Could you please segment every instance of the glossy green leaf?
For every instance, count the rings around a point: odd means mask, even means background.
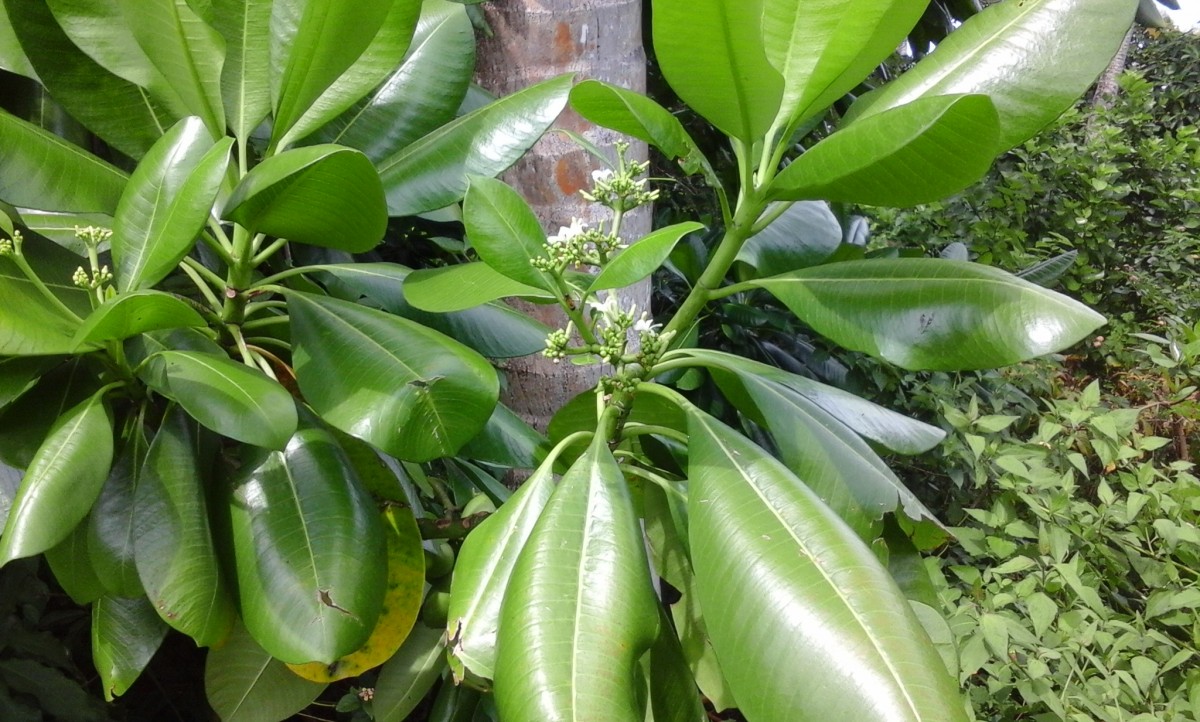
[[[499,273],[521,283],[551,291],[556,288],[556,282],[550,274],[532,265],[535,259],[549,261],[546,236],[537,217],[518,192],[504,182],[480,176],[470,176],[463,204],[464,223],[468,239],[482,261]]]
[[[308,681],[294,674],[281,662],[262,649],[242,626],[238,624],[224,645],[209,652],[205,665],[204,685],[209,704],[223,722],[278,722],[302,710],[320,695],[327,685]]]
[[[842,243],[842,227],[825,201],[801,201],[790,204],[777,219],[747,241],[738,253],[737,260],[754,267],[758,275],[774,275],[818,264],[831,256]],[[776,209],[769,208],[768,213]]]
[[[578,720],[641,719],[643,715],[632,681],[639,659],[659,632],[659,612],[650,582],[641,531],[626,482],[603,437],[598,435],[586,453],[571,467],[553,493],[518,557],[502,606],[495,670],[496,700],[501,716],[507,719],[567,719]]]
[[[153,330],[204,326],[206,322],[193,307],[176,296],[153,290],[146,290],[121,294],[101,305],[87,317],[75,335],[75,342],[79,346],[110,340],[120,340]]]
[[[73,44],[55,21],[45,0],[4,0],[11,26],[40,80],[49,92],[72,116],[115,148],[133,158],[140,158],[175,120],[175,115],[152,100],[146,90],[109,72]]]
[[[117,457],[87,520],[88,530],[87,551],[100,582],[109,596],[131,598],[145,596],[135,563],[135,541],[141,532],[140,526],[145,516],[135,505],[135,492],[140,483],[148,443],[142,430],[137,427],[131,431]]]
[[[532,468],[536,466],[540,451],[544,451],[547,441],[545,437],[510,409],[502,404],[498,404],[482,431],[462,448],[461,455],[477,461],[512,468]]]
[[[285,662],[299,664],[316,661],[328,664],[358,649],[366,642],[381,612],[387,575],[385,537],[374,503],[361,487],[350,460],[327,430],[307,425],[300,428],[282,451],[259,450],[246,459],[232,481],[229,503],[239,605],[247,630],[273,657]]]
[[[200,17],[187,0],[119,0],[127,19],[137,18],[135,22],[127,22],[138,44],[166,81],[166,85],[179,99],[181,104],[190,114],[201,117],[214,139],[223,136],[226,128],[221,89],[221,76],[225,53],[225,40]]]
[[[52,359],[29,357],[8,357],[0,359],[0,410],[5,407],[31,388],[40,377],[56,365],[56,361]]]
[[[86,605],[100,598],[104,593],[104,588],[93,567],[88,550],[88,524],[85,520],[78,525],[63,541],[44,552],[45,558],[56,580],[73,602],[79,605]]]
[[[110,230],[112,226],[112,216],[102,213],[81,213],[44,211],[21,206],[20,210],[21,221],[29,230],[48,239],[77,256],[86,257],[86,243],[75,235],[76,227],[86,228],[88,226]],[[110,244],[102,241],[98,247],[101,253],[107,251]],[[120,188],[114,200],[114,209],[120,194]]]
[[[955,370],[997,367],[1056,351],[1075,343],[1104,323],[1103,317],[1078,302],[988,266],[937,259],[880,259],[830,264],[757,281],[819,333],[845,347],[867,353],[909,369]]]
[[[579,83],[571,90],[570,101],[572,108],[589,121],[644,141],[654,146],[670,159],[677,160],[686,172],[692,174],[703,172],[710,181],[715,179],[715,174],[708,161],[675,115],[645,95],[597,80],[588,79]]]
[[[320,266],[321,270],[334,276],[347,291],[343,298],[356,301],[358,296],[364,297],[390,312],[444,333],[490,358],[508,358],[528,355],[544,349],[549,328],[527,315],[502,303],[486,303],[461,311],[450,313],[434,313],[417,309],[407,301],[404,292],[404,284],[411,271],[405,267],[390,263],[352,263]]]
[[[495,176],[509,167],[547,130],[565,106],[572,81],[572,75],[562,75],[536,84],[465,115],[437,129],[393,155],[377,163],[387,196],[389,213],[394,216],[410,215],[443,207],[460,200],[465,192],[469,175]]]
[[[920,18],[929,0],[824,0],[816,2],[797,2],[793,0],[763,0],[762,30],[764,47],[769,61],[784,77],[784,91],[777,124],[783,129],[824,110],[860,83],[904,41],[908,32]]]
[[[966,720],[965,708],[955,685],[905,599],[869,549],[783,465],[744,437],[688,404],[690,439],[689,478],[689,536],[699,598],[720,663],[743,713],[750,719],[773,720]],[[772,659],[767,667],[754,660]]]
[[[702,703],[694,678],[680,647],[680,643],[670,625],[670,621],[663,612],[660,623],[662,631],[651,648],[647,659],[648,669],[648,690],[654,722],[705,722],[709,719]]]
[[[442,125],[454,119],[467,91],[475,64],[475,43],[474,32],[468,13],[462,5],[444,0],[425,0],[408,52],[403,61],[376,89],[314,135],[322,141],[338,143],[361,150],[377,164]]]
[[[279,147],[288,147],[293,141],[304,138],[342,113],[386,80],[401,62],[410,44],[421,8],[420,0],[392,0],[391,7],[377,33],[359,58],[312,102],[292,127],[280,138]]]
[[[497,635],[501,622],[501,607],[519,556],[555,488],[553,468],[557,456],[556,452],[544,462],[499,509],[468,535],[458,555],[451,587],[447,636],[451,663],[458,679],[464,678],[463,667],[479,677],[490,679],[495,676]]]
[[[0,308],[4,309],[5,318],[0,330],[0,355],[25,356],[68,354],[74,350],[73,338],[81,323],[79,319],[51,304],[10,258],[0,257]],[[61,289],[67,293],[78,292],[77,288],[68,285],[70,276],[63,277],[61,284],[51,275],[52,282],[46,285],[54,291]]]
[[[296,429],[297,418],[294,400],[284,387],[258,370],[224,357],[189,351],[170,351],[160,352],[155,358],[163,364],[165,387],[154,389],[179,403],[192,417],[208,428],[220,434],[249,444],[276,449],[282,449]]]
[[[373,703],[374,721],[379,722],[403,722],[426,696],[433,685],[440,677],[446,665],[444,633],[442,629],[434,629],[418,623],[397,653],[381,667],[376,683]]]
[[[942,429],[915,420],[890,410],[843,390],[732,354],[704,349],[688,349],[682,353],[696,360],[702,365],[732,369],[741,369],[785,386],[799,394],[861,436],[896,453],[911,455],[929,451],[947,436]]]
[[[9,22],[7,12],[3,2],[0,2],[0,69],[19,75],[36,80],[37,76],[29,60],[25,55]]]
[[[19,469],[27,468],[52,428],[61,416],[96,392],[100,386],[96,377],[98,369],[85,358],[76,358],[55,365],[41,375],[34,386],[4,408],[0,416],[0,461]]]
[[[946,95],[919,99],[875,116],[847,124],[820,142],[780,172],[770,186],[770,195],[776,199],[795,200],[817,199],[873,205],[906,207],[944,198],[970,185],[985,174],[998,150],[998,117],[990,100],[985,95]]]
[[[288,308],[292,319],[293,357],[300,388],[308,402],[332,425],[369,442],[396,457],[411,461],[425,461],[452,454],[481,430],[491,415],[500,391],[496,374],[486,360],[461,344],[410,321],[352,303],[293,291],[288,294]]]
[[[394,3],[409,0],[364,0],[350,4],[339,0],[280,0],[274,3],[271,19],[271,82],[275,113],[272,139],[277,143],[334,82],[359,59],[381,28]]]
[[[210,525],[209,502],[206,494],[217,446],[178,407],[174,407],[167,415],[150,446],[136,492],[135,503],[141,523],[135,546],[137,571],[147,594],[157,612],[168,625],[189,636],[200,646],[215,646],[226,638],[232,629],[236,615],[232,592],[221,571]]]
[[[703,225],[696,222],[684,222],[661,228],[631,244],[608,262],[592,282],[588,292],[626,287],[648,277],[664,263],[677,243],[686,235],[704,229]]]
[[[923,97],[964,94],[986,94],[998,110],[1001,129],[997,151],[1012,147],[1027,139],[1069,107],[1088,88],[1113,57],[1133,19],[1138,0],[1025,0],[1011,3],[998,3],[975,15],[937,45],[936,50],[895,81],[863,97],[851,110],[848,121],[858,121]]]
[[[105,596],[96,601],[92,608],[92,649],[93,663],[100,676],[106,700],[110,702],[125,693],[141,674],[159,647],[168,629],[155,613],[153,607],[145,597],[125,598]]]
[[[108,163],[55,135],[4,112],[0,112],[0,143],[6,150],[0,157],[0,198],[17,206],[60,211],[113,213],[127,181],[127,175]]]
[[[672,89],[691,107],[727,135],[751,144],[765,135],[780,105],[783,89],[783,77],[768,61],[764,48],[761,24],[764,0],[656,0],[653,16],[653,45],[662,72]]]
[[[835,512],[865,541],[875,539],[884,515],[901,510],[912,520],[926,520],[940,525],[933,513],[912,494],[878,456],[849,428],[803,396],[784,385],[748,371],[743,365],[730,369],[737,379],[718,373],[716,379],[726,396],[739,410],[770,431],[783,461],[794,474],[817,494],[823,503]]]
[[[116,76],[149,90],[162,101],[164,92],[169,95],[165,79],[137,43],[131,24],[127,22],[122,0],[46,0],[46,4],[63,33],[81,50],[98,64]]]
[[[405,294],[407,299],[416,308],[432,312],[447,312],[464,311],[501,298],[516,297],[550,299],[554,297],[550,292],[515,281],[499,273],[483,262],[470,262],[441,268],[413,271],[405,281]]]
[[[113,426],[101,390],[66,412],[49,431],[25,473],[0,538],[0,564],[46,551],[63,541],[88,513],[99,494],[109,471],[113,455]]]
[[[121,198],[114,217],[112,250],[118,289],[123,292],[149,287],[166,277],[190,250],[207,220],[228,165],[232,139],[226,138],[215,144],[200,118],[190,117],[178,123],[155,144],[135,170]]]
[[[213,24],[226,43],[226,53],[221,75],[221,94],[229,128],[240,143],[244,144],[249,136],[271,111],[270,73],[270,17],[273,4],[259,0],[213,0]]]
[[[294,149],[266,159],[243,178],[226,204],[224,216],[252,230],[298,242],[362,253],[375,247],[381,240],[387,224],[387,210],[379,177],[369,160],[357,150],[333,145],[322,145]]]

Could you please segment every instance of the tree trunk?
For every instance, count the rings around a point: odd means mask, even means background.
[[[1106,110],[1110,109],[1119,91],[1118,79],[1126,67],[1129,50],[1135,26],[1130,26],[1118,51],[1098,80],[1092,98],[1093,108]]]
[[[504,0],[482,6],[494,36],[480,41],[477,80],[486,89],[504,96],[541,80],[569,72],[576,73],[576,81],[592,77],[643,92],[645,88],[646,65],[641,33],[641,0]],[[578,192],[591,186],[591,170],[601,167],[600,162],[563,134],[551,131],[503,178],[524,196],[550,234],[578,217],[591,225],[607,218],[608,211],[585,201]],[[540,355],[508,361],[501,366],[508,379],[504,402],[529,423],[544,431],[554,412],[575,395],[593,386],[603,371],[600,367],[555,363]],[[568,108],[555,126],[574,131],[611,154],[620,135],[591,125]],[[624,216],[622,234],[628,242],[650,231],[651,208],[645,206]],[[566,319],[556,306],[523,304],[521,308],[553,328],[563,328]],[[640,310],[649,308],[649,282],[622,293],[623,306],[635,302]],[[633,142],[629,157],[640,161],[646,159],[646,145]]]

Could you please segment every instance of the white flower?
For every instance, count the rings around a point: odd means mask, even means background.
[[[602,301],[594,300],[589,300],[589,305],[593,310],[593,317],[597,314],[602,316],[606,319],[615,319],[621,312],[616,294],[610,294]]]
[[[651,318],[647,313],[643,313],[639,319],[635,323],[633,327],[633,331],[640,333],[649,333],[656,332],[661,326],[661,324],[653,323]]]
[[[605,168],[603,169],[593,170],[591,174],[593,182],[597,184],[611,180],[615,174],[614,170],[610,168]]]
[[[579,236],[585,233],[587,229],[584,221],[578,218],[572,218],[571,222],[569,226],[560,226],[558,233],[548,237],[548,243],[556,245],[563,244],[574,238]]]

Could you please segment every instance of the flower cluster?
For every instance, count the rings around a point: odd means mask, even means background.
[[[15,255],[20,255],[23,237],[20,231],[14,230],[11,239],[0,239],[0,257]]]
[[[616,170],[608,169],[593,171],[592,175],[594,186],[591,191],[581,191],[581,195],[588,200],[608,207],[619,213],[627,211],[658,199],[659,191],[647,189],[648,179],[638,177],[645,174],[649,166],[649,162],[629,163],[626,157],[629,145],[623,142],[616,143],[618,154],[618,166]]]
[[[90,274],[81,266],[77,268],[72,277],[72,280],[75,286],[86,289],[95,290],[109,283],[113,280],[113,276],[106,264],[91,274]]]
[[[570,226],[560,227],[559,232],[547,238],[547,257],[534,258],[531,262],[533,266],[547,272],[560,272],[568,267],[583,265],[600,266],[609,253],[625,248],[620,239],[597,228],[588,228],[582,220],[573,217]]]
[[[112,230],[104,228],[92,226],[83,227],[75,226],[74,231],[75,237],[81,240],[90,248],[96,249],[102,244],[110,240],[112,234]]]

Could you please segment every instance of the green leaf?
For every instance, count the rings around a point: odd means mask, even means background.
[[[275,110],[272,137],[274,146],[337,79],[359,59],[381,28],[394,3],[409,0],[366,0],[348,4],[339,0],[280,0],[274,3],[271,19],[271,84]]]
[[[161,100],[174,95],[167,86],[167,82],[138,44],[122,4],[123,0],[46,0],[46,3],[62,31],[78,48],[109,72],[131,83],[148,89]]]
[[[696,222],[685,222],[658,229],[630,245],[607,263],[588,288],[588,292],[626,287],[648,277],[665,262],[677,243],[686,235],[704,229],[703,225]]]
[[[679,641],[671,629],[669,620],[663,614],[660,623],[662,630],[650,650],[648,661],[649,668],[648,687],[654,722],[704,722],[708,719],[690,669],[682,653]]]
[[[463,204],[464,223],[468,239],[482,261],[499,273],[518,282],[553,292],[556,287],[554,278],[548,273],[533,266],[534,259],[549,260],[546,236],[537,217],[517,191],[501,181],[479,176],[470,176]]]
[[[479,677],[490,679],[496,675],[496,643],[501,621],[501,607],[519,556],[555,488],[553,468],[557,452],[549,457],[500,508],[468,535],[458,555],[451,587],[447,635],[450,657],[458,679],[463,679],[462,667]]]
[[[360,57],[308,107],[297,121],[279,141],[279,147],[288,147],[293,141],[304,138],[346,110],[386,80],[401,62],[410,44],[421,8],[420,0],[392,0],[390,9],[378,31]]]
[[[827,203],[822,201],[802,201],[789,204],[779,217],[745,243],[739,252],[736,260],[754,266],[758,276],[774,275],[819,264],[834,254],[842,242],[842,227]],[[766,212],[773,212],[774,206]]]
[[[56,365],[55,359],[29,357],[0,358],[0,410],[7,406],[31,388],[40,377]]]
[[[30,356],[68,354],[75,350],[73,339],[81,322],[50,303],[10,258],[0,257],[0,308],[4,309],[4,323],[0,330],[0,355],[15,356]],[[58,289],[53,281],[46,285],[55,291],[62,290],[68,293],[77,293],[80,289],[67,285],[67,275]]]
[[[751,144],[763,138],[779,108],[783,89],[783,77],[768,61],[763,44],[762,28],[763,0],[656,0],[653,16],[653,45],[663,76],[680,98],[725,134]]]
[[[446,334],[489,358],[507,358],[523,356],[542,350],[550,329],[534,319],[503,303],[486,303],[461,311],[450,313],[434,313],[417,309],[408,302],[404,293],[404,284],[411,271],[405,267],[390,263],[352,263],[320,266],[320,270],[335,276],[337,280],[330,288],[336,290],[339,284],[349,290],[342,297],[352,301],[362,296],[390,312]]]
[[[154,290],[144,290],[117,295],[100,306],[87,317],[74,338],[77,347],[110,340],[121,340],[152,330],[205,326],[206,322],[193,307],[175,296]]]
[[[135,541],[141,532],[140,526],[145,516],[135,505],[135,492],[140,483],[148,443],[141,428],[133,428],[117,457],[88,518],[88,556],[103,587],[108,595],[125,598],[142,597],[144,592],[135,563]]]
[[[496,176],[515,162],[550,126],[565,106],[573,76],[566,74],[538,83],[465,115],[441,127],[377,164],[387,194],[389,214],[393,216],[409,215],[444,207],[461,199],[466,190],[468,175]]]
[[[146,593],[157,612],[167,624],[190,637],[200,646],[216,646],[228,636],[237,617],[232,592],[221,570],[213,539],[206,490],[211,483],[210,472],[217,450],[216,445],[176,406],[167,414],[150,446],[135,497],[135,506],[142,521],[135,544],[137,570]]]
[[[370,161],[357,150],[334,145],[321,145],[290,150],[266,159],[243,178],[226,204],[223,217],[236,221],[253,232],[260,232],[294,241],[355,252],[364,252],[376,246],[382,238],[387,226],[387,210],[379,177]]]
[[[85,228],[89,226],[111,230],[112,216],[101,213],[84,213],[44,211],[20,207],[20,222],[32,232],[42,236],[79,257],[87,257],[86,243],[75,235],[75,228],[80,227]],[[98,248],[102,252],[108,250],[109,243],[102,242]],[[119,200],[119,189],[113,203]],[[121,190],[125,186],[122,181]]]
[[[321,141],[338,143],[361,150],[374,162],[378,163],[398,152],[426,134],[454,119],[468,89],[475,63],[475,37],[470,19],[463,5],[443,0],[425,0],[408,52],[400,66],[371,93],[315,134]]]
[[[283,451],[258,450],[246,459],[231,483],[229,504],[240,613],[248,631],[274,658],[296,665],[314,661],[327,664],[358,649],[368,638],[381,611],[387,575],[385,537],[376,506],[361,487],[350,460],[327,430],[307,425],[300,428]]]
[[[483,262],[471,262],[440,268],[419,270],[411,273],[405,281],[405,292],[407,300],[416,308],[432,312],[451,312],[467,310],[501,298],[516,297],[551,299],[555,296],[550,292],[515,281],[499,273]]]
[[[92,645],[93,663],[100,676],[106,701],[110,702],[125,693],[141,674],[159,647],[168,629],[157,616],[152,605],[145,597],[119,598],[105,596],[96,601],[92,608]]]
[[[127,181],[127,175],[115,167],[55,135],[4,112],[0,112],[0,144],[7,150],[0,157],[0,198],[17,206],[60,211],[113,213]]]
[[[700,601],[718,658],[743,713],[750,719],[775,720],[881,719],[966,720],[957,688],[913,612],[873,553],[802,483],[781,464],[744,437],[688,403],[690,442],[689,471],[689,536]],[[766,667],[755,660],[772,659]]]
[[[36,80],[36,73],[22,49],[8,19],[8,15],[3,2],[0,2],[0,68],[12,73]]]
[[[292,673],[284,663],[274,658],[260,647],[243,627],[238,624],[224,645],[209,652],[205,665],[204,684],[209,704],[223,722],[278,722],[302,710],[320,695],[327,685],[308,681]]]
[[[14,559],[41,553],[63,541],[86,515],[99,495],[110,468],[113,455],[113,426],[101,390],[65,413],[50,430],[25,472],[0,539],[0,566]]]
[[[111,242],[118,290],[124,292],[149,287],[166,277],[190,250],[209,217],[213,204],[229,163],[229,152],[234,140],[226,138],[215,144],[200,118],[191,117],[177,123],[149,151],[133,173],[116,210]]]
[[[679,161],[682,168],[689,174],[703,173],[712,186],[720,188],[720,183],[706,158],[676,116],[647,96],[602,81],[588,79],[571,89],[570,100],[572,108],[587,120],[644,141],[654,146],[670,159]]]
[[[226,55],[221,74],[221,94],[229,128],[240,145],[244,145],[248,137],[271,111],[270,73],[270,17],[273,4],[259,0],[213,0],[213,24],[226,42]]]
[[[67,676],[64,672],[33,659],[12,658],[7,656],[0,660],[0,675],[4,680],[8,689],[31,696],[37,705],[35,720],[46,718],[87,722],[102,722],[109,718],[109,712],[99,701],[92,698],[76,678]]]
[[[293,357],[300,388],[308,402],[332,425],[365,440],[392,455],[410,461],[425,461],[453,454],[483,428],[491,415],[499,393],[498,379],[487,361],[461,344],[410,321],[345,301],[290,291],[287,305],[292,319]]]
[[[19,469],[26,469],[55,424],[63,414],[96,392],[100,386],[96,377],[97,369],[86,357],[72,359],[54,365],[39,378],[35,385],[2,410],[0,414],[0,461]]]
[[[896,453],[911,455],[929,451],[947,436],[941,429],[915,420],[875,404],[843,390],[763,364],[731,354],[703,349],[688,349],[682,352],[704,365],[732,369],[741,369],[785,386],[814,404],[863,437]]]
[[[460,455],[480,462],[512,468],[532,468],[536,466],[538,457],[547,442],[546,438],[529,424],[503,404],[497,404],[491,417],[481,432],[461,448]]]
[[[102,597],[105,590],[93,567],[88,549],[88,524],[86,520],[78,524],[63,541],[44,552],[45,558],[58,583],[73,601],[79,605],[86,605]]]
[[[934,51],[893,82],[863,97],[851,110],[847,122],[855,122],[924,97],[981,93],[990,97],[998,112],[1001,130],[997,152],[1019,144],[1062,113],[1082,95],[1112,59],[1132,21],[1138,0],[1025,0],[1021,2],[996,4],[972,17],[942,41]]]
[[[276,449],[282,449],[296,429],[297,419],[294,399],[281,385],[258,370],[226,358],[196,352],[171,350],[160,353],[154,358],[164,364],[165,387],[155,387],[156,391],[177,402],[193,417],[208,428],[230,438],[249,444]]]
[[[426,696],[446,666],[444,635],[442,629],[432,629],[422,624],[417,624],[398,652],[381,667],[376,683],[373,703],[374,721],[379,722],[403,722]]]
[[[166,81],[166,87],[179,98],[180,104],[188,113],[201,117],[214,139],[224,136],[226,125],[221,90],[221,76],[225,53],[225,42],[217,32],[202,19],[186,0],[119,0],[126,15],[128,25],[139,45]]]
[[[509,719],[581,719],[603,710],[608,718],[641,719],[642,713],[632,682],[639,659],[657,637],[659,625],[657,601],[650,585],[642,535],[625,480],[603,437],[598,434],[586,453],[570,468],[549,500],[517,560],[502,607],[495,668],[496,700],[501,717]]]
[[[777,124],[781,128],[792,126],[825,109],[853,89],[881,63],[891,55],[921,17],[927,3],[907,0],[825,0],[821,2],[796,2],[792,0],[763,0],[762,34],[767,59],[784,77],[784,89]]]
[[[772,198],[790,200],[818,199],[873,205],[907,207],[944,198],[970,185],[985,174],[998,150],[998,116],[989,98],[982,95],[946,95],[920,99],[856,122],[848,123],[787,166],[771,183],[769,192]]]
[[[47,90],[72,116],[115,148],[133,158],[140,158],[174,121],[176,116],[153,102],[146,90],[109,72],[81,51],[64,33],[51,14],[45,0],[4,0],[9,21],[25,53]]]
[[[936,259],[879,259],[826,265],[752,282],[770,291],[817,332],[847,348],[867,353],[908,369],[959,370],[1002,366],[1060,350],[1080,340],[1105,322],[1102,317],[1076,301],[985,265]]]

